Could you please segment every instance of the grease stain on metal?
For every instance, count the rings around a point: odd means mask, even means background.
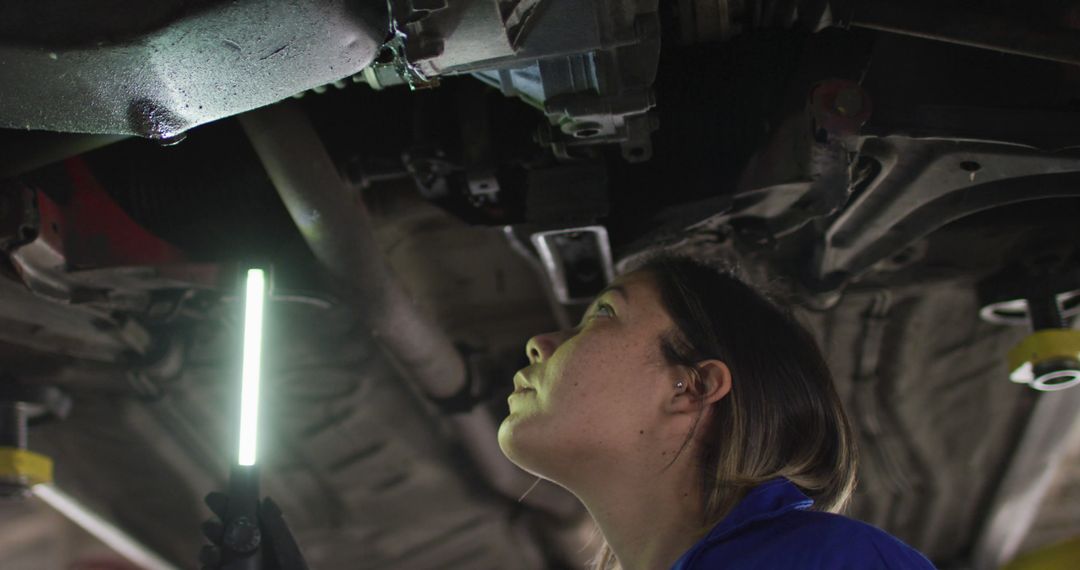
[[[132,130],[141,136],[151,139],[165,142],[172,141],[179,142],[178,138],[187,128],[186,121],[169,109],[150,99],[136,99],[129,104],[128,111],[129,124]]]

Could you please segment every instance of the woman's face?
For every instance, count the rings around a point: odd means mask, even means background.
[[[618,279],[592,302],[579,326],[572,330],[536,335],[525,345],[531,363],[514,377],[515,392],[508,398],[509,414],[500,426],[498,437],[503,453],[522,468],[565,485],[577,474],[589,470],[589,465],[602,465],[605,470],[631,460],[635,450],[657,447],[651,444],[669,435],[664,433],[665,404],[673,397],[679,376],[677,368],[667,363],[660,350],[660,338],[674,326],[662,304],[651,276],[643,273],[631,273]]]

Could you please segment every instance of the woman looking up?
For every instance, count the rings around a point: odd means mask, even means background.
[[[783,569],[933,569],[921,554],[874,527],[834,514],[844,507],[854,487],[856,456],[853,436],[826,365],[812,337],[795,320],[734,276],[685,258],[660,257],[618,279],[592,302],[579,326],[571,330],[534,336],[526,345],[530,364],[515,376],[508,415],[499,428],[499,442],[504,454],[523,469],[567,488],[584,503],[606,540],[595,567],[626,570]]]

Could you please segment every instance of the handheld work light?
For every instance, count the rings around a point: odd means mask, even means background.
[[[256,570],[262,567],[259,503],[259,476],[256,461],[258,417],[260,386],[264,306],[267,293],[267,275],[261,268],[247,269],[244,308],[244,324],[241,377],[238,459],[231,469],[229,483],[228,511],[223,519],[224,524],[222,566],[223,570]]]
[[[246,279],[242,371],[241,378],[241,397],[238,464],[242,466],[253,466],[256,462],[259,393],[260,389],[263,314],[266,290],[266,279],[263,269],[248,269]]]

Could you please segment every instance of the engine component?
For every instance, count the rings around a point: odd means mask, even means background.
[[[657,126],[647,113],[656,104],[651,88],[659,61],[660,33],[657,1],[598,0],[584,4],[573,0],[480,0],[472,2],[411,2],[407,15],[395,19],[408,23],[399,31],[406,46],[403,52],[410,63],[405,75],[400,64],[377,63],[362,74],[366,82],[377,88],[393,82],[416,85],[415,75],[428,79],[440,76],[470,73],[509,96],[515,96],[543,111],[552,127],[538,135],[542,143],[550,144],[557,154],[565,155],[574,147],[605,143],[619,143],[628,162],[644,161],[651,157],[650,134]],[[386,76],[396,68],[402,78],[396,82]]]
[[[0,7],[0,97],[0,127],[107,134],[132,134],[164,141],[173,140],[192,127],[278,101],[299,92],[355,74],[373,60],[383,39],[386,17],[378,3],[244,0],[236,2],[211,1],[199,2],[123,2],[125,8],[93,14],[68,9],[64,1]]]
[[[650,87],[655,71],[655,61],[651,65],[653,72],[646,71],[647,81],[633,80],[634,74],[619,72],[619,53],[614,49],[607,57],[596,52],[543,60],[521,68],[478,72],[474,76],[498,88],[505,96],[515,96],[542,110],[549,120],[550,128],[540,131],[539,140],[551,146],[557,155],[567,157],[574,147],[605,143],[621,144],[624,158],[630,162],[642,162],[652,157],[651,133],[659,124],[647,114],[657,104]],[[626,65],[640,66],[646,70],[651,66],[647,59],[644,63],[636,55],[623,55]]]

